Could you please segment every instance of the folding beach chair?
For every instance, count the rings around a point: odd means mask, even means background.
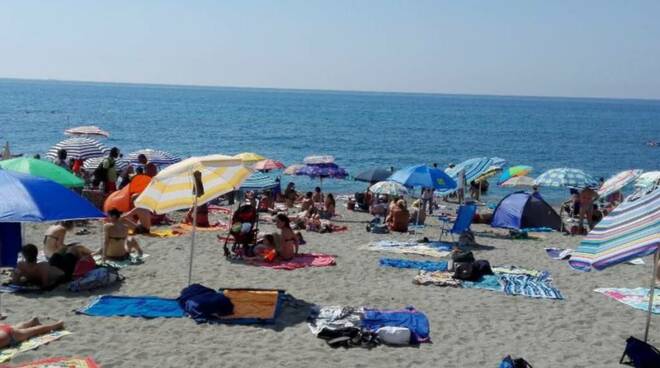
[[[256,208],[251,205],[241,205],[234,213],[232,217],[232,222],[229,231],[229,236],[226,237],[223,249],[225,257],[229,258],[232,254],[239,257],[244,256],[246,251],[250,245],[256,244],[258,231],[258,214]],[[229,244],[233,245],[229,249]]]
[[[447,226],[449,222],[446,217],[439,217],[439,220],[443,222],[443,224],[440,236],[440,240],[441,242],[444,234],[450,234],[453,242],[456,242],[454,235],[460,235],[469,230],[476,212],[477,208],[476,204],[466,204],[460,206],[457,212],[457,217],[451,228],[447,230]]]

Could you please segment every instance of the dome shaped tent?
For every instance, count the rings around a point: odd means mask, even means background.
[[[502,199],[494,211],[491,226],[495,227],[513,229],[538,228],[545,227],[560,231],[562,222],[561,218],[553,208],[537,193],[529,193],[522,191],[509,194]]]

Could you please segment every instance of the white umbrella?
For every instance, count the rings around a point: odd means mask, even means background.
[[[372,185],[369,189],[372,193],[399,196],[408,195],[408,189],[400,183],[392,181],[382,181]]]
[[[109,149],[94,139],[82,137],[72,137],[64,140],[51,147],[47,153],[46,156],[51,159],[57,159],[59,150],[63,149],[67,151],[67,158],[79,159],[83,160],[94,157],[105,156]]]
[[[96,126],[90,125],[92,126],[81,126],[67,129],[63,132],[67,135],[74,136],[98,136],[106,138],[110,135],[107,131],[103,130]]]

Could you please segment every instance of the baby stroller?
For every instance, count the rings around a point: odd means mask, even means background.
[[[239,257],[243,256],[250,253],[250,245],[256,245],[258,229],[258,214],[256,208],[251,205],[242,205],[234,212],[229,232],[229,236],[225,238],[224,251],[225,258],[228,258],[233,255]],[[228,245],[231,242],[231,252]]]

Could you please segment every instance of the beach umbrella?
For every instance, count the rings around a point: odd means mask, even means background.
[[[598,181],[593,177],[578,169],[570,168],[554,168],[556,169],[551,169],[545,172],[535,179],[535,184],[541,186],[561,188],[564,187],[569,187],[580,188],[591,187],[595,188],[598,187]]]
[[[498,184],[501,184],[514,177],[525,176],[532,172],[533,168],[531,166],[519,165],[517,166],[513,166],[503,170],[498,180]]]
[[[61,149],[67,150],[67,158],[70,158],[84,160],[89,158],[105,156],[109,149],[94,139],[82,137],[72,137],[64,140],[51,147],[47,153],[46,156],[51,159],[57,159],[57,152]]]
[[[335,159],[334,156],[328,155],[311,155],[313,156],[308,156],[304,158],[303,163],[306,164],[329,164],[334,163]]]
[[[300,171],[306,165],[299,164],[295,164],[288,166],[283,173],[287,175],[297,175],[298,171]]]
[[[104,157],[96,157],[87,159],[83,163],[83,170],[88,171],[94,171],[101,163],[104,159]],[[115,165],[116,169],[120,171],[124,170],[129,164],[126,160],[122,158],[123,159],[115,159]]]
[[[135,201],[135,206],[147,209],[156,213],[161,214],[177,210],[192,208],[193,212],[193,222],[191,238],[191,245],[188,272],[188,284],[191,283],[197,216],[197,206],[208,202],[224,194],[238,189],[252,172],[241,160],[222,155],[210,155],[199,157],[192,157],[167,167],[152,178],[151,182]]]
[[[31,175],[51,180],[61,185],[69,188],[76,187],[84,187],[84,180],[76,176],[72,173],[65,169],[48,161],[31,158],[21,157],[8,160],[0,161],[0,168]]]
[[[457,180],[460,172],[465,170],[465,181],[469,183],[493,167],[502,167],[506,164],[506,160],[496,157],[477,157],[462,162],[456,165],[452,168],[447,169],[446,172],[449,176],[455,180]]]
[[[517,176],[509,179],[499,184],[501,187],[512,188],[530,188],[534,186],[535,182],[533,178],[526,176]]]
[[[251,174],[240,186],[239,190],[244,191],[262,191],[277,188],[280,184],[280,183],[275,176],[266,174],[258,171]]]
[[[96,126],[82,126],[70,128],[64,131],[65,134],[71,136],[97,136],[107,138],[110,134],[106,131],[103,130]]]
[[[569,260],[570,267],[587,272],[592,268],[599,270],[636,258],[646,256],[657,252],[660,245],[660,188],[656,188],[648,192],[637,193],[628,197],[618,206],[595,226],[582,241]],[[655,287],[655,275],[658,259],[656,254],[652,274],[651,291],[649,299],[649,306],[645,334],[645,342],[648,338],[648,334]]]
[[[378,194],[382,194],[396,196],[403,196],[408,194],[408,191],[406,187],[399,183],[394,181],[381,181],[376,183],[369,187],[369,190],[373,193]]]
[[[480,184],[485,181],[486,181],[492,177],[498,175],[501,171],[502,173],[502,168],[497,166],[492,166],[489,168],[474,179],[475,182]]]
[[[181,161],[181,158],[168,152],[160,150],[156,150],[147,148],[132,152],[125,156],[124,160],[130,163],[139,164],[138,157],[141,154],[146,156],[148,162],[156,165],[163,166],[174,164]]]
[[[380,182],[385,180],[391,176],[392,172],[388,170],[380,168],[375,168],[360,172],[360,173],[354,176],[354,180],[372,183]]]
[[[3,196],[0,206],[0,222],[37,222],[52,221],[75,220],[97,218],[102,218],[106,216],[84,198],[54,181],[26,174],[7,170],[0,170],[0,192]]]
[[[606,180],[597,191],[598,195],[603,198],[621,189],[634,181],[642,174],[642,170],[626,170],[620,172]]]
[[[308,164],[297,170],[296,175],[303,176],[308,176],[311,178],[329,178],[342,179],[349,175],[346,170],[333,163],[327,163],[325,164]]]
[[[453,179],[442,170],[424,165],[418,165],[414,166],[411,166],[398,170],[391,175],[388,180],[395,181],[407,187],[411,188],[418,187],[439,190],[441,191],[456,188],[457,184]]]
[[[640,175],[635,182],[635,187],[638,188],[647,189],[652,187],[655,185],[660,184],[660,171],[649,171],[651,172],[646,172]]]
[[[244,152],[233,156],[233,157],[241,160],[245,164],[253,164],[266,159],[266,157],[260,155],[253,152]]]
[[[269,159],[265,159],[267,160],[262,160],[258,162],[254,165],[254,169],[257,170],[276,170],[285,168],[285,166],[282,162],[275,160]]]

